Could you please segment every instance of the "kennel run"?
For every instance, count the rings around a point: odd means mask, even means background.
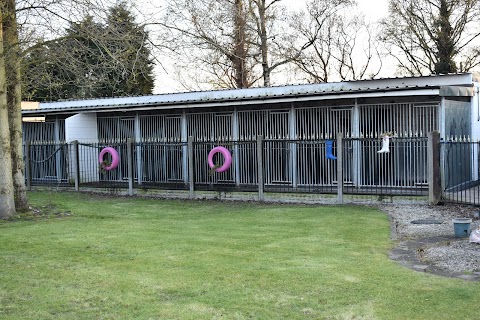
[[[477,141],[480,137],[479,89],[478,78],[474,73],[444,75],[284,86],[166,94],[43,103],[27,103],[23,111],[24,123],[24,143],[29,145],[30,172],[32,181],[39,183],[47,181],[68,184],[81,172],[81,183],[92,183],[104,181],[124,181],[128,178],[125,144],[128,138],[134,143],[132,153],[134,182],[136,186],[188,188],[190,162],[194,159],[195,184],[198,188],[215,189],[219,186],[250,190],[255,189],[257,182],[257,138],[262,137],[264,185],[273,190],[303,191],[311,192],[337,184],[335,152],[337,133],[344,135],[343,179],[346,186],[364,190],[381,184],[394,190],[424,190],[427,183],[426,138],[428,132],[438,131],[443,142],[458,139]],[[477,148],[472,146],[451,158],[442,157],[442,161],[463,163],[462,171],[457,173],[455,167],[443,165],[444,189],[448,190],[461,183],[478,181],[478,156],[470,156]],[[229,170],[213,175],[207,162],[210,151],[217,146],[223,146],[231,152],[232,160]],[[115,147],[120,159],[118,167],[106,174],[101,172],[98,153],[107,146]],[[79,142],[81,155],[73,166],[71,146],[74,141]],[[390,136],[391,151],[382,155],[382,138],[388,132]],[[188,157],[189,136],[193,142],[192,157]],[[217,153],[215,161],[221,161]]]

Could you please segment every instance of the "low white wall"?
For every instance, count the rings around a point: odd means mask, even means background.
[[[96,113],[81,113],[70,117],[65,120],[65,131],[66,141],[69,143],[76,140],[80,142],[98,142],[97,123],[97,117]]]
[[[70,143],[76,140],[82,143],[98,143],[97,117],[96,113],[81,113],[70,117],[65,120],[65,132],[66,142]],[[81,182],[98,181],[99,177],[98,171],[99,167],[98,158],[99,150],[93,150],[94,147],[84,146],[79,146],[80,161],[79,166]],[[76,169],[74,155],[74,149],[69,152],[70,168],[69,173],[69,179],[74,179],[76,173]]]

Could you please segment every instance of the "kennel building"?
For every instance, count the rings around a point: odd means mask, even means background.
[[[40,103],[24,110],[24,143],[31,146],[29,155],[31,180],[40,183],[48,181],[68,185],[78,170],[82,171],[82,184],[106,181],[124,181],[128,175],[126,141],[133,141],[134,180],[137,187],[187,188],[189,162],[194,161],[194,180],[198,188],[230,188],[240,190],[255,190],[257,183],[257,139],[262,138],[264,183],[266,188],[277,190],[320,192],[336,184],[336,161],[328,156],[328,145],[333,143],[334,152],[338,132],[344,137],[342,166],[346,169],[343,178],[346,186],[364,190],[381,184],[393,189],[426,190],[426,135],[432,131],[439,131],[442,141],[453,139],[478,140],[480,136],[479,88],[478,77],[473,73],[443,75],[339,82],[272,87],[177,93],[132,97],[125,97]],[[453,157],[441,161],[452,161],[469,168],[460,175],[450,172],[451,179],[445,189],[466,180],[478,181],[478,158],[464,157],[458,153]],[[225,173],[212,174],[206,160],[210,149],[220,145],[226,147],[232,153],[232,165]],[[120,164],[114,172],[103,173],[99,171],[98,152],[104,146],[112,146],[118,149]],[[382,155],[377,152],[381,147],[381,136],[387,132],[391,134],[391,152]],[[72,161],[72,144],[76,140],[80,146],[81,160]],[[193,141],[194,148],[189,158],[188,137]],[[216,161],[223,161],[218,155]]]

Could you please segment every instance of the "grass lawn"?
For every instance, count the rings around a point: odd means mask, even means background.
[[[24,219],[0,223],[0,319],[300,319],[476,319],[479,315],[480,283],[423,274],[404,268],[387,258],[393,243],[389,238],[389,221],[386,215],[372,208],[356,206],[309,206],[162,200],[131,198],[112,198],[73,193],[33,192],[29,194],[31,204],[48,212],[68,212],[72,214],[29,220]]]

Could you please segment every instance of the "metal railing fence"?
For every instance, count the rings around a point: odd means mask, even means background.
[[[341,138],[342,147],[341,166],[338,165],[338,140],[319,139],[305,140],[264,139],[259,136],[257,140],[210,142],[198,141],[188,142],[138,142],[106,143],[32,144],[25,145],[27,173],[26,177],[31,185],[56,185],[60,187],[91,188],[122,189],[151,189],[205,191],[227,191],[281,193],[337,194],[340,187],[346,194],[403,196],[428,194],[427,167],[427,137],[393,138],[388,153],[378,153],[383,142],[377,138]],[[228,171],[217,173],[208,166],[207,158],[212,148],[220,145],[228,149],[232,156],[232,163]],[[101,150],[107,146],[112,147],[118,152],[120,162],[114,170],[102,170],[98,156]],[[220,154],[214,154],[214,163],[220,163],[224,160]],[[343,178],[338,182],[339,169]],[[107,153],[105,160],[112,161]]]
[[[69,171],[68,168],[69,148],[67,144],[45,143],[28,143],[23,146],[25,158],[25,175],[27,182],[27,186],[36,185],[64,185],[68,184]]]
[[[480,152],[480,141],[475,142],[463,137],[462,139],[458,138],[453,138],[441,143],[442,156],[441,160],[442,168],[442,182],[443,196],[444,200],[450,202],[480,205],[480,170],[479,166]]]

